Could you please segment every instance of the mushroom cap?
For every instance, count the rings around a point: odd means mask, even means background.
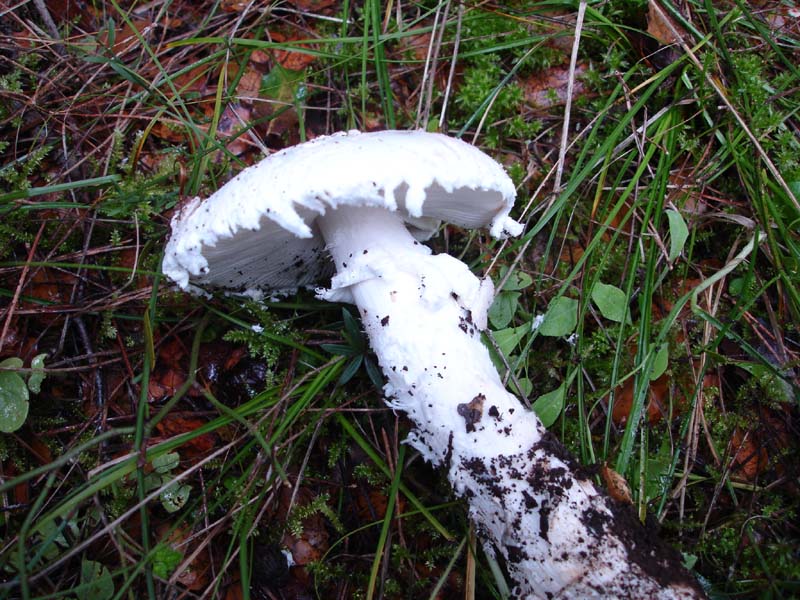
[[[384,131],[369,133],[350,131],[323,137],[277,152],[243,171],[205,200],[194,198],[172,219],[172,234],[165,251],[162,271],[181,287],[220,287],[244,293],[287,293],[322,282],[332,268],[314,219],[342,205],[380,207],[400,213],[417,239],[426,239],[434,233],[441,219],[466,228],[488,227],[494,237],[519,234],[522,226],[508,216],[515,197],[515,186],[500,165],[478,149],[458,139],[420,131]]]

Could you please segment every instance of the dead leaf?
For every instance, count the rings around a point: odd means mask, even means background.
[[[669,414],[669,376],[665,373],[651,383],[646,408],[647,420],[651,425],[657,423]],[[621,426],[626,423],[633,405],[634,383],[633,378],[628,378],[615,392],[612,413],[612,419],[617,426]]]
[[[780,35],[784,35],[796,38],[800,35],[800,8],[794,3],[788,3],[773,0],[762,4],[766,5],[759,12],[759,17],[765,21],[769,25],[769,29],[772,36],[776,37]]]
[[[294,71],[300,71],[304,69],[317,59],[313,54],[305,53],[289,49],[276,49],[272,51],[276,62],[284,68]],[[301,40],[306,38],[295,33],[285,34],[277,32],[270,32],[270,37],[273,42],[280,43],[286,43]],[[293,47],[312,49],[312,46],[308,44],[298,44]]]
[[[212,386],[219,382],[220,376],[237,366],[241,360],[247,356],[247,352],[245,348],[231,343],[219,340],[218,340],[201,345],[198,360],[201,370],[198,376],[203,386]]]
[[[187,348],[177,336],[173,336],[160,343],[158,351],[158,365],[167,365],[173,368],[178,368],[182,366],[187,355]]]
[[[211,571],[208,551],[199,551],[188,564],[181,563],[182,569],[171,577],[171,581],[175,581],[187,589],[193,591],[205,590],[209,583]],[[160,524],[157,529],[161,541],[187,558],[195,552],[196,545],[201,538],[192,536],[192,531],[185,525],[180,525],[176,527],[174,523],[168,521]]]
[[[617,501],[632,505],[632,496],[630,488],[625,478],[620,474],[608,466],[606,462],[600,467],[600,474],[602,478],[610,496]]]
[[[190,139],[190,133],[186,128],[185,124],[181,123],[176,120],[159,118],[150,129],[150,133],[154,136],[162,140],[175,143],[183,143]]]
[[[80,26],[80,28],[86,31],[91,31],[94,25],[94,21],[96,14],[93,6],[88,2],[84,0],[45,0],[46,7],[53,19],[57,23],[72,23]]]
[[[700,285],[702,282],[699,278],[693,277],[673,280],[669,287],[665,287],[660,295],[652,304],[651,309],[652,318],[655,322],[666,317],[674,307],[674,302]],[[678,319],[682,321],[691,317],[691,308],[688,304],[681,308]]]
[[[753,482],[761,472],[765,470],[768,464],[768,455],[754,431],[746,431],[741,428],[737,427],[732,434],[731,445],[733,455],[732,466],[734,477],[742,479],[748,482]]]
[[[223,12],[233,13],[234,12],[241,12],[251,3],[246,0],[222,0],[220,6]]]
[[[64,317],[64,313],[60,312],[59,307],[68,304],[72,295],[77,279],[73,273],[55,268],[44,267],[35,269],[29,278],[23,292],[24,296],[20,301],[19,305],[23,308],[36,310],[36,318],[47,324],[53,324]],[[42,304],[36,300],[52,305],[43,309]]]
[[[202,96],[214,96],[214,89],[209,83],[209,65],[199,65],[190,69],[186,72],[175,76],[173,80],[175,88],[181,93],[192,92]]]
[[[256,67],[256,63],[249,61],[246,68],[239,79],[236,90],[237,97],[242,102],[253,104],[252,103],[259,98],[263,73],[261,71],[260,66]],[[232,75],[235,76],[234,65],[230,65]],[[252,63],[253,67],[250,66]]]
[[[540,72],[533,76],[521,81],[525,101],[530,105],[537,108],[551,108],[565,103],[567,98],[569,75],[569,66],[555,66]],[[574,77],[573,98],[586,94],[587,90],[581,79],[588,69],[588,63],[581,62],[576,65]]]
[[[192,432],[206,424],[205,420],[194,417],[185,417],[172,413],[165,416],[156,426],[158,433],[165,438],[171,438],[178,435]],[[219,440],[214,433],[204,433],[186,442],[180,446],[181,457],[190,461],[207,455],[215,449]]]
[[[249,63],[252,63],[254,66],[262,68],[263,71],[266,71],[272,59],[268,53],[262,50],[258,49],[254,49],[249,56]]]
[[[685,36],[685,32],[669,15],[657,0],[650,0],[648,11],[648,25],[647,32],[663,45],[671,45],[680,42],[682,37]]]
[[[290,551],[296,567],[302,567],[322,558],[329,547],[329,538],[324,517],[318,513],[314,513],[302,520],[302,529],[298,537],[287,530],[281,541],[281,545]],[[314,495],[309,489],[301,487],[297,492],[293,509],[307,505],[313,501]],[[281,491],[280,510],[285,514],[289,507],[289,502],[292,495],[292,488],[285,486]]]
[[[51,463],[53,459],[52,453],[49,447],[44,442],[40,436],[33,431],[28,431],[25,435],[25,442],[32,455],[39,464],[44,465]]]
[[[242,589],[241,582],[237,581],[228,586],[224,596],[224,600],[243,600],[244,596]]]
[[[53,304],[63,304],[69,296],[70,291],[75,283],[75,279],[73,275],[53,268],[44,267],[36,269],[28,281],[25,292],[27,296]]]
[[[398,50],[405,53],[413,59],[421,63],[426,60],[431,44],[432,32],[426,32],[424,33],[416,34],[401,38],[398,42]]]
[[[695,170],[688,163],[684,163],[679,169],[671,171],[669,176],[668,197],[668,201],[681,208],[682,212],[694,215],[703,215],[707,210],[707,204],[697,184],[697,175]]]
[[[139,48],[140,44],[140,36],[147,40],[147,34],[154,23],[150,20],[145,18],[135,18],[127,22],[117,23],[113,21],[107,21],[108,25],[114,27],[113,33],[110,29],[105,29],[100,32],[97,39],[101,46],[106,47],[113,42],[110,50],[115,55],[120,56],[126,53]]]
[[[30,502],[30,486],[29,481],[24,481],[14,486],[12,500],[13,504],[26,505]],[[9,460],[2,463],[3,474],[6,480],[13,479],[15,476],[20,474],[20,472],[13,460]]]
[[[246,135],[238,135],[249,125],[251,118],[251,109],[238,103],[227,105],[219,119],[217,131],[217,137],[223,140],[228,139],[225,146],[228,151],[235,156],[239,156],[254,146],[253,142]]]
[[[128,248],[123,248],[118,252],[117,265],[119,267],[130,269],[131,273],[134,273],[134,269],[139,272],[143,269],[142,263],[138,254],[141,249],[136,247],[130,247]],[[136,275],[131,282],[136,289],[142,289],[148,287],[152,283],[148,277],[143,275]]]
[[[337,0],[287,0],[286,3],[293,6],[297,9],[302,11],[316,13],[332,7],[337,4]]]
[[[16,326],[16,318],[12,318],[10,325],[7,330],[5,336],[0,341],[0,359],[10,356],[18,356],[19,354],[18,349],[22,342],[22,338]],[[0,331],[2,331],[2,324],[0,324]]]
[[[181,370],[170,368],[164,370],[160,370],[151,377],[148,383],[148,393],[150,401],[158,401],[174,395],[177,391],[186,381],[186,373]]]

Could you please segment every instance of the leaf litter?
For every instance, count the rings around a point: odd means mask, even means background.
[[[225,550],[232,540],[227,530],[244,514],[240,538],[253,540],[254,556],[274,556],[274,547],[293,547],[301,561],[286,572],[267,569],[265,592],[307,593],[317,584],[344,594],[355,591],[342,578],[359,571],[376,538],[370,531],[339,537],[325,510],[345,515],[351,533],[385,516],[387,480],[369,473],[360,448],[327,423],[315,439],[308,432],[331,407],[319,402],[308,407],[309,423],[282,422],[294,403],[281,396],[258,400],[267,388],[290,393],[307,370],[321,367],[312,351],[323,342],[308,333],[300,347],[281,345],[281,359],[269,368],[242,343],[220,341],[226,330],[244,325],[232,302],[217,298],[212,306],[232,312],[233,321],[217,317],[197,345],[197,372],[190,373],[200,305],[162,289],[153,338],[156,362],[143,380],[147,338],[142,316],[148,310],[162,241],[175,204],[224,180],[263,154],[335,128],[387,126],[372,87],[360,80],[364,56],[369,70],[387,68],[391,91],[407,116],[415,113],[432,33],[413,31],[434,25],[431,15],[402,14],[410,28],[386,43],[389,60],[381,66],[334,37],[362,14],[340,14],[340,4],[327,0],[286,2],[271,13],[253,12],[249,3],[225,2],[207,23],[203,5],[182,1],[158,7],[135,3],[119,12],[106,2],[81,9],[77,3],[49,0],[42,3],[64,37],[54,36],[33,4],[11,9],[3,26],[2,121],[5,161],[37,195],[14,200],[1,220],[21,236],[44,223],[45,234],[29,260],[32,238],[4,241],[0,276],[7,299],[22,282],[17,305],[3,304],[5,329],[0,358],[20,357],[27,364],[42,351],[48,354],[40,395],[18,436],[2,438],[2,479],[6,481],[53,462],[101,433],[126,431],[74,456],[83,470],[106,469],[136,451],[131,436],[143,398],[153,416],[193,378],[184,395],[152,429],[142,447],[152,449],[186,434],[191,439],[177,447],[177,472],[193,468],[187,507],[205,516],[184,527],[157,501],[148,503],[150,543],[157,547],[157,589],[201,590],[215,584],[230,598],[242,596],[239,562]],[[736,501],[758,501],[760,491],[777,485],[797,497],[792,457],[797,448],[797,412],[787,391],[795,390],[797,344],[786,299],[743,269],[724,292],[725,310],[745,314],[715,351],[710,369],[698,359],[700,321],[688,307],[677,314],[665,373],[646,383],[645,420],[649,432],[675,434],[686,415],[697,414],[701,444],[691,469],[705,479],[694,488],[705,491],[729,478],[739,491],[714,503],[689,495],[685,502],[707,512],[711,538],[729,522],[743,522]],[[663,237],[663,258],[678,269],[691,260],[692,269],[665,276],[665,288],[675,288],[651,306],[655,324],[668,316],[677,299],[725,264],[699,261],[679,222],[707,237],[716,222],[756,223],[745,199],[703,171],[714,151],[713,139],[698,155],[687,152],[680,168],[669,174],[670,225],[647,233]],[[540,337],[543,374],[524,378],[531,397],[545,397],[563,383],[553,377],[569,360],[564,339],[583,317],[577,292],[553,301],[555,290],[538,279],[540,270],[557,279],[592,253],[592,230],[575,231],[562,224],[554,230],[564,243],[540,262],[546,243],[524,259],[526,272],[536,274],[536,285],[515,291],[493,323],[508,334],[502,348],[514,359],[529,340],[531,326],[519,320],[525,311],[563,305],[562,320],[547,325],[555,335]],[[544,131],[511,133],[509,113],[485,125],[486,141],[497,140],[511,165],[524,156],[524,189],[535,190],[552,162],[561,137],[554,128],[567,97],[571,15],[548,14],[525,32],[555,31],[549,65],[522,71],[510,82],[521,90],[519,112],[527,121],[542,120]],[[92,547],[107,548],[87,562],[70,554],[74,586],[90,577],[106,586],[103,568],[117,575],[128,559],[110,551],[122,538],[102,528],[100,516],[112,519],[139,502],[132,479],[101,492],[102,516],[85,506],[68,506],[86,532],[96,531]],[[423,587],[443,574],[450,558],[429,524],[402,519],[392,520],[396,575]],[[673,44],[687,32],[654,1],[634,18],[641,37],[628,39],[654,74],[681,58]],[[229,422],[198,434],[222,415],[206,394],[233,411],[262,400],[264,417],[250,426],[265,438],[287,427],[268,460],[215,452],[241,437],[240,426]],[[383,438],[399,440],[402,428],[379,405],[378,394],[365,383],[363,400],[344,398],[345,407],[364,415],[363,430],[384,461],[392,457]],[[9,533],[42,491],[42,480],[29,478],[3,489]],[[779,36],[798,36],[796,16],[785,2],[756,2],[752,17]],[[449,84],[454,98],[468,86],[462,59],[448,84],[452,38],[446,38],[433,78],[438,99]],[[595,61],[580,60],[576,68],[572,102],[589,104],[596,99]],[[634,401],[634,377],[615,386],[611,424],[621,436]],[[628,200],[601,239],[610,246],[616,233],[632,238],[642,207]],[[305,309],[277,304],[272,310],[301,330],[337,331],[330,322],[321,324]],[[637,481],[606,466],[603,478],[621,501],[637,500]],[[426,482],[414,490],[433,504],[447,500],[431,472],[410,466],[412,480]],[[477,257],[491,252],[483,239],[466,243],[458,229],[448,228],[444,243]],[[288,494],[301,506],[328,496],[289,533]],[[576,414],[571,390],[565,390],[553,415],[555,426]],[[224,46],[190,41],[205,36],[244,39],[253,46],[224,45],[228,59],[213,54]],[[99,189],[81,183],[111,174],[134,182],[129,195],[114,182]],[[599,309],[601,333],[627,326],[609,306]],[[142,545],[141,516],[131,516],[120,531]],[[335,52],[356,76],[348,79],[318,55]],[[74,471],[50,466],[78,489],[85,484]],[[448,575],[446,587],[454,594],[463,592],[464,580]],[[70,550],[51,545],[41,550],[54,561]],[[464,123],[471,117],[455,105],[449,123]],[[311,449],[304,473],[284,467],[301,459]],[[160,179],[154,195],[135,177]],[[404,9],[379,13],[381,29]],[[29,550],[47,542],[38,532],[25,541]],[[209,170],[197,170],[196,156],[209,157]],[[608,389],[598,390],[598,406],[607,408]],[[59,184],[76,184],[65,192],[45,192]],[[627,334],[621,337],[626,352],[636,344]],[[52,593],[41,576],[31,585]],[[622,279],[600,278],[622,291]],[[220,105],[217,94],[220,81],[226,87]],[[787,513],[781,499],[771,511]],[[602,209],[588,221],[596,229]],[[634,320],[642,307],[631,303]],[[57,494],[46,508],[59,507]],[[566,169],[578,158],[568,153]],[[632,355],[620,359],[630,369]]]

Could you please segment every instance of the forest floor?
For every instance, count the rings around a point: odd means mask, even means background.
[[[316,300],[312,291],[260,303],[220,293],[206,297],[183,294],[159,272],[171,219],[184,200],[207,195],[270,152],[339,130],[424,129],[464,138],[503,163],[518,189],[514,217],[526,225],[521,237],[503,242],[449,225],[428,243],[499,284],[485,337],[509,390],[528,400],[549,427],[610,492],[677,549],[712,598],[788,598],[800,596],[799,444],[800,330],[800,10],[795,3],[773,0],[636,0],[521,2],[238,1],[31,0],[0,5],[0,598],[116,598],[504,598],[510,585],[500,564],[476,544],[464,509],[439,472],[402,444],[410,422],[383,406],[379,373],[351,308]]]

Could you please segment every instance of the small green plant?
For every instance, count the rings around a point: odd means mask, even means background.
[[[145,479],[145,491],[151,491],[159,488],[163,488],[159,496],[163,508],[169,513],[174,513],[181,509],[187,502],[191,493],[191,487],[186,484],[175,482],[173,472],[178,466],[180,457],[175,451],[154,458],[152,462],[153,470]]]
[[[80,598],[88,600],[108,600],[114,596],[115,588],[112,577],[106,566],[101,563],[84,558],[81,565],[81,573]]]
[[[378,367],[369,352],[369,345],[357,321],[348,310],[343,308],[342,313],[344,328],[342,332],[346,344],[325,344],[321,347],[332,354],[348,357],[349,361],[342,373],[339,382],[342,386],[352,379],[363,364],[371,381],[379,389],[383,387],[383,377]]]
[[[0,432],[9,433],[16,431],[25,423],[28,415],[30,393],[38,393],[42,382],[45,377],[44,366],[45,353],[35,356],[31,363],[31,368],[26,380],[16,369],[21,369],[24,363],[20,358],[14,357],[6,359],[0,363]]]
[[[499,277],[499,281],[505,280],[502,289],[498,292],[490,309],[488,315],[489,320],[494,328],[499,330],[508,326],[517,312],[522,291],[531,286],[533,281],[530,275],[520,271],[514,271],[507,279],[506,277],[508,270],[507,266],[500,269]]]
[[[255,323],[238,329],[232,329],[223,335],[223,340],[246,345],[251,356],[262,358],[270,369],[276,365],[282,349],[281,338],[290,335],[290,331],[287,325],[277,321],[265,306],[258,302],[250,301],[244,304],[244,309]]]
[[[287,522],[287,526],[292,535],[298,538],[302,536],[304,529],[303,521],[307,518],[316,514],[320,514],[327,518],[338,533],[344,533],[345,529],[339,518],[329,505],[330,497],[327,493],[323,493],[316,496],[312,501],[307,504],[299,506],[295,506]]]
[[[174,572],[183,558],[183,554],[171,547],[161,544],[155,551],[153,561],[153,572],[155,576],[164,579],[168,579]]]
[[[34,149],[27,154],[17,159],[0,166],[0,180],[7,185],[9,190],[24,190],[31,187],[31,178],[40,171],[43,163],[52,149],[52,146],[45,145]]]

